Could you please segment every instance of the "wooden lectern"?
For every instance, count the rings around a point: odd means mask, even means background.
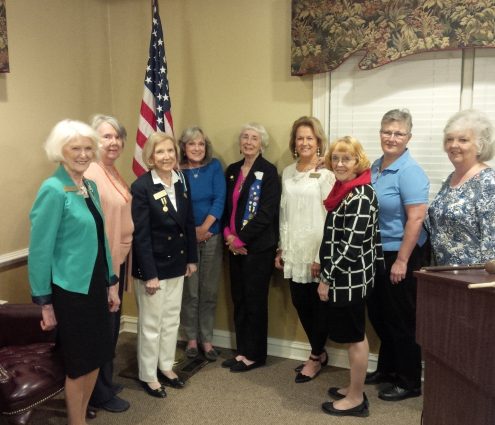
[[[424,402],[423,421],[424,425],[495,425],[495,288],[468,289],[468,284],[494,281],[495,277],[482,270],[466,270],[462,271],[428,272],[422,271],[415,272],[418,281],[417,294],[417,322],[416,335],[418,343],[422,346],[425,364],[424,375]]]

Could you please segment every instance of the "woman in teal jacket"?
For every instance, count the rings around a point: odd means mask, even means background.
[[[77,121],[65,120],[56,124],[46,142],[45,147],[49,160],[61,163],[55,173],[42,184],[30,213],[31,229],[28,263],[32,300],[43,307],[41,326],[44,331],[57,327],[57,345],[63,357],[66,374],[65,388],[69,425],[83,425],[88,403],[100,366],[113,357],[109,311],[117,311],[120,304],[107,241],[105,237],[103,215],[95,183],[83,178],[83,174],[97,155],[98,136],[88,125]]]

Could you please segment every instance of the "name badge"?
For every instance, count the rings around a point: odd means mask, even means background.
[[[166,190],[163,190],[158,192],[153,195],[155,200],[157,200],[166,196],[167,194]]]
[[[320,177],[320,173],[312,172],[314,173],[310,173],[309,178],[318,178]]]

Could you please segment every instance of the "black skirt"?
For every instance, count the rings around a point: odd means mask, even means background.
[[[66,375],[73,379],[84,375],[100,367],[112,358],[113,354],[110,314],[108,307],[107,293],[108,269],[105,252],[104,243],[103,223],[100,215],[91,200],[87,198],[88,207],[95,219],[98,236],[98,251],[89,288],[88,295],[67,291],[52,283],[52,300],[56,318],[58,323],[57,328],[57,345],[63,356]]]
[[[361,302],[342,307],[337,307],[333,305],[329,305],[328,328],[329,339],[338,343],[354,343],[363,341],[365,334],[365,302],[363,299]]]

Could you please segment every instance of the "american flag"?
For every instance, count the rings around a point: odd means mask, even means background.
[[[155,131],[160,131],[173,134],[173,122],[171,112],[171,103],[169,93],[169,87],[167,75],[167,65],[165,53],[163,32],[158,10],[158,5],[157,0],[153,0],[152,7],[152,28],[148,59],[144,84],[144,91],[140,109],[139,123],[137,132],[136,145],[132,168],[137,177],[148,171],[142,160],[142,148],[149,135]]]

